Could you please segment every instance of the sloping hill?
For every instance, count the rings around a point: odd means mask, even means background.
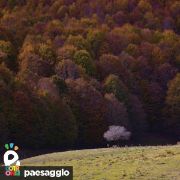
[[[21,165],[41,165],[45,166],[50,165],[54,166],[59,165],[69,165],[74,167],[74,179],[77,180],[121,180],[119,179],[127,180],[131,179],[136,180],[180,180],[180,146],[178,145],[176,146],[168,146],[146,147],[115,148],[84,150],[72,151],[43,155],[23,160]]]

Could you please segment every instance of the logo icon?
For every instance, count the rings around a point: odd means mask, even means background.
[[[8,143],[10,144],[5,144],[5,147],[6,151],[4,155],[4,159],[5,173],[6,176],[20,176],[20,171],[19,169],[20,165],[19,156],[16,151],[19,149],[18,146],[14,146],[14,143]]]

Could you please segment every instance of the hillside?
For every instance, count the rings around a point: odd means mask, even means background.
[[[21,161],[22,165],[39,165],[46,166],[50,165],[54,166],[59,165],[66,165],[73,166],[74,170],[74,180],[121,180],[119,179],[128,180],[179,180],[180,178],[180,145],[176,146],[166,146],[148,147],[116,148],[98,149],[88,150],[72,151],[43,155],[27,159]]]
[[[0,125],[0,146],[13,141],[23,149],[63,149],[97,147],[105,146],[108,141],[132,140],[136,141],[146,133],[159,134],[165,138],[169,137],[176,141],[180,138],[180,38],[180,0],[175,0],[0,0]]]

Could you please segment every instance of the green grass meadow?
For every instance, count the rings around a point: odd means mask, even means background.
[[[53,153],[45,155],[41,155],[36,157],[26,159],[21,161],[21,165],[38,166],[36,165],[51,166],[63,166],[61,165],[73,166],[74,170],[74,180],[180,180],[180,145],[175,146],[167,146],[145,147],[135,147],[113,148],[108,148],[87,150],[67,151],[68,152]]]

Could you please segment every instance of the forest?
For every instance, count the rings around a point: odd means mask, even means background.
[[[23,147],[38,148],[46,148],[50,147],[57,148],[86,147],[91,146],[95,147],[105,145],[106,141],[103,135],[110,127],[121,126],[131,134],[131,138],[136,139],[147,133],[162,133],[180,140],[180,18],[180,0],[174,0],[0,0],[0,137],[0,145],[12,141]]]

